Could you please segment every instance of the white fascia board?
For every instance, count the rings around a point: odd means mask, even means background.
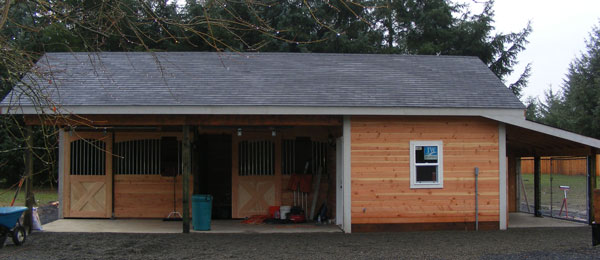
[[[589,146],[600,149],[600,140],[560,129],[527,120],[523,117],[504,116],[498,115],[484,115],[484,117],[508,124],[520,127],[552,136],[570,141]]]
[[[114,114],[128,114],[173,115],[178,114],[193,115],[197,114],[210,115],[228,114],[229,115],[402,115],[441,116],[523,116],[523,109],[477,108],[429,108],[407,107],[336,107],[302,106],[182,106],[148,106],[64,106],[59,108],[57,113],[64,114],[101,114],[105,115]],[[49,114],[55,113],[49,109],[41,111],[39,107],[23,106],[18,107],[1,107],[1,114],[38,114],[42,112]]]

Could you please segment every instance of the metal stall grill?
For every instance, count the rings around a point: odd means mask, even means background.
[[[143,139],[141,140],[134,140],[119,142],[115,143],[113,150],[115,167],[115,174],[124,175],[157,175],[161,174],[161,139]],[[182,174],[181,159],[181,147],[181,141],[178,141],[177,154],[177,173]]]
[[[274,175],[275,155],[275,145],[273,141],[267,140],[254,140],[252,141],[242,141],[238,143],[239,163],[239,176],[263,176]]]
[[[161,165],[160,154],[161,145],[159,139],[146,139],[142,140],[134,140],[115,143],[113,151],[115,155],[114,164],[115,162],[115,174],[138,175],[146,174],[149,175],[156,175],[160,174],[160,169]]]
[[[295,140],[293,139],[284,139],[282,142],[282,174],[285,175],[289,175],[293,173],[296,166],[295,163]]]
[[[295,172],[296,167],[295,140],[293,139],[284,139],[282,143],[282,175],[290,175]],[[311,171],[314,174],[316,174],[320,166],[325,171],[327,167],[327,142],[311,141]]]
[[[325,142],[321,142],[313,141],[312,144],[312,156],[311,154],[312,162],[312,173],[316,175],[320,167],[324,172],[326,168],[327,152],[327,145]]]
[[[106,149],[106,145],[104,141],[93,139],[80,139],[70,143],[70,147],[71,151],[70,156],[70,175],[105,175]]]

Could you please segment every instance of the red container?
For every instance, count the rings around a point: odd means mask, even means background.
[[[270,206],[269,209],[269,217],[271,218],[275,218],[275,213],[280,211],[280,206]]]
[[[296,223],[302,223],[306,222],[306,220],[304,214],[292,214],[294,215],[290,215],[289,219],[293,222]]]

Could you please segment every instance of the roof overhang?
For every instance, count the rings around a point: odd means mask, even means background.
[[[0,107],[0,113],[7,114],[34,115],[38,114],[57,115],[176,115],[323,115],[335,116],[348,115],[386,115],[409,116],[479,116],[507,124],[507,137],[508,153],[517,156],[556,156],[575,155],[579,156],[594,153],[593,149],[600,149],[600,140],[588,137],[571,132],[526,120],[522,109],[472,108],[452,108],[388,107],[327,107],[305,106],[173,106],[131,105],[133,106],[65,106],[55,109],[26,106]]]
[[[114,115],[118,114],[139,115],[403,115],[410,116],[414,115],[425,116],[472,116],[495,117],[523,117],[523,109],[485,108],[446,108],[442,107],[438,108],[424,107],[333,107],[311,106],[183,106],[167,106],[137,105],[135,106],[62,106],[56,109],[27,106],[14,106],[10,107],[4,106],[0,107],[1,114],[13,114],[32,115],[44,113],[45,114],[52,114],[67,115],[71,114],[84,115]]]
[[[538,123],[526,120],[524,117],[498,116],[485,116],[488,118],[507,124],[507,151],[509,155],[521,157],[530,156],[583,156],[597,153],[594,149],[600,149],[600,140]]]

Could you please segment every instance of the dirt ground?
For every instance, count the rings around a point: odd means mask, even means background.
[[[40,218],[40,221],[42,225],[49,223],[58,219],[58,205],[46,204],[48,205],[43,205],[38,207],[38,214]]]
[[[600,259],[600,246],[591,247],[591,227],[582,228],[562,228],[514,229],[506,231],[493,231],[467,232],[461,231],[352,234],[331,233],[311,234],[126,234],[104,233],[33,233],[22,247],[17,247],[9,242],[4,249],[0,249],[0,259],[201,259],[205,258],[262,259],[279,259],[298,258],[321,259],[378,259],[401,258],[438,259],[505,259],[522,258],[545,259]]]

